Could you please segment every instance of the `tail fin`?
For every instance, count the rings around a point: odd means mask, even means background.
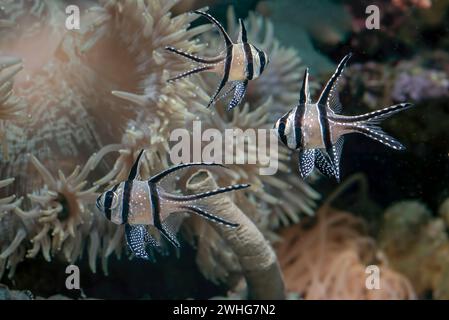
[[[223,58],[225,57],[209,58],[203,58],[177,49],[173,47],[168,46],[164,48],[166,50],[173,53],[195,62],[206,64],[212,64],[217,63],[225,59]]]
[[[202,66],[188,71],[178,75],[174,77],[167,80],[167,82],[173,82],[192,75],[198,73],[208,70],[212,69],[214,67],[208,66]]]
[[[343,123],[345,118],[350,118],[351,126],[353,130],[357,132],[365,135],[375,140],[380,142],[389,147],[398,150],[404,150],[405,148],[400,142],[395,139],[384,132],[378,125],[379,123],[393,115],[404,110],[410,109],[413,105],[409,103],[403,103],[395,105],[380,110],[357,116],[343,117]]]

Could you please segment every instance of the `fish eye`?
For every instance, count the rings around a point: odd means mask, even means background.
[[[285,131],[285,123],[284,122],[280,122],[278,125],[279,130],[284,131]]]

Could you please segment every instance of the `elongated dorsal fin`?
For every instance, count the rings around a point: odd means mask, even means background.
[[[308,80],[309,74],[309,70],[310,69],[306,68],[304,74],[303,82],[302,85],[300,93],[299,104],[301,105],[306,103],[310,103],[310,99],[309,84]]]
[[[223,36],[224,40],[226,44],[226,48],[234,44],[233,43],[231,39],[223,27],[214,17],[207,13],[199,10],[195,10],[194,13],[201,15],[205,17],[214,24],[216,25],[220,32]]]
[[[238,38],[238,42],[241,43],[248,43],[247,34],[246,28],[242,19],[239,19],[240,29]]]
[[[139,154],[134,163],[131,169],[128,177],[128,181],[130,181],[135,180],[138,175],[139,169],[140,159],[143,154],[145,150],[143,149],[142,149]]]
[[[341,75],[346,64],[352,55],[352,53],[349,53],[343,58],[337,67],[336,71],[335,72],[330,79],[323,90],[317,104],[326,105],[327,103],[330,95],[332,94],[336,94],[338,93],[333,93],[333,90],[335,90],[335,85]]]

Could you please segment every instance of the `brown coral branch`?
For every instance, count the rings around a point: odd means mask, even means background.
[[[280,268],[275,254],[268,242],[252,221],[239,209],[229,197],[215,197],[207,200],[207,205],[214,208],[214,213],[226,220],[239,224],[239,228],[233,229],[213,223],[213,227],[227,243],[232,249],[237,256],[242,268],[242,272],[246,280],[248,289],[248,297],[254,299],[285,299],[284,283]],[[186,185],[189,190],[196,193],[204,192],[218,188],[217,184],[209,171],[204,170],[200,170],[189,178]]]

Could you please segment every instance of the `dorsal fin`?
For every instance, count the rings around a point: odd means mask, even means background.
[[[304,74],[303,82],[302,85],[300,93],[299,104],[301,105],[306,103],[310,103],[310,99],[309,84],[308,80],[309,74],[309,70],[310,69],[306,68]]]
[[[324,105],[328,105],[329,98],[333,96],[338,94],[335,89],[335,86],[338,80],[341,75],[346,64],[352,55],[352,53],[349,53],[343,58],[337,67],[336,71],[335,72],[330,79],[323,90],[320,97],[318,101],[318,104]]]
[[[240,27],[239,35],[238,38],[238,42],[241,43],[248,43],[247,34],[246,28],[242,19],[239,19]]]
[[[143,149],[142,149],[139,154],[134,163],[131,169],[128,177],[128,181],[130,181],[135,180],[139,172],[139,169],[140,159],[143,154],[145,150]]]
[[[202,11],[196,10],[195,9],[194,13],[202,15],[205,17],[214,24],[215,24],[223,36],[224,39],[226,44],[226,48],[234,44],[233,43],[231,39],[223,27],[214,17],[207,13]]]

